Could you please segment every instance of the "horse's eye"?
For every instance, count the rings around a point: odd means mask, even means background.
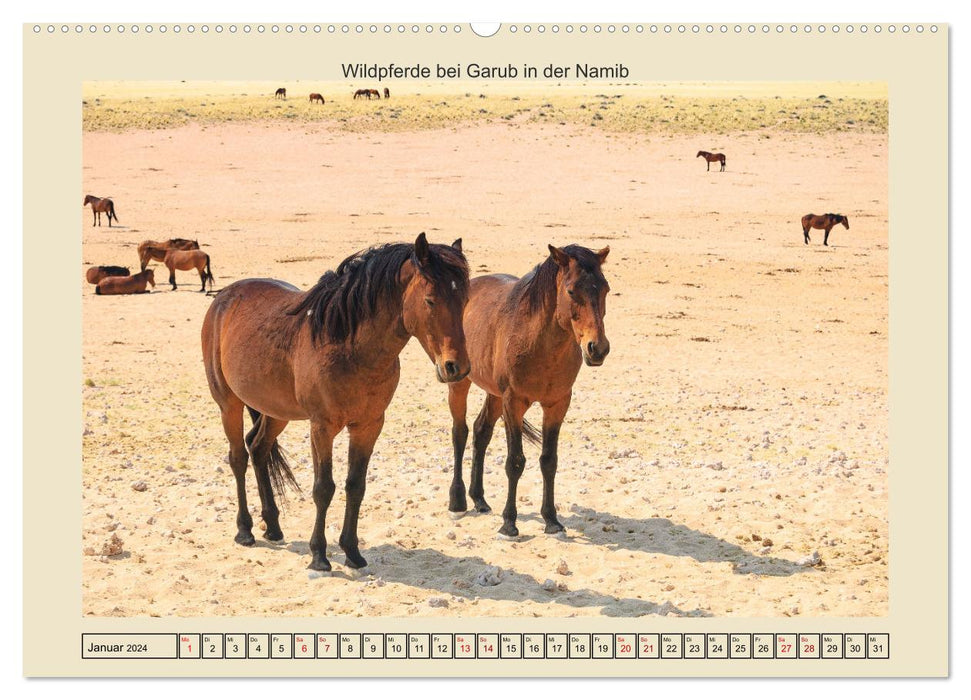
[[[425,302],[428,307],[434,307],[436,303],[434,299],[430,298],[425,298]]]
[[[575,298],[575,293],[574,289],[568,289],[567,291],[568,295],[572,298]]]

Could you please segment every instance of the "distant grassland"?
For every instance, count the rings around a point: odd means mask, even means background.
[[[630,84],[442,83],[436,84],[390,83],[391,100],[353,100],[354,85],[281,81],[277,83],[149,83],[145,82],[85,83],[83,91],[82,119],[84,131],[122,131],[132,129],[166,129],[193,123],[202,124],[268,122],[316,123],[351,132],[429,130],[488,122],[540,123],[588,126],[617,133],[721,134],[764,130],[803,133],[853,132],[886,133],[889,114],[885,88],[882,84],[804,83],[718,83]],[[323,105],[309,103],[308,94],[319,91],[327,102]],[[275,86],[287,86],[288,100],[274,99]],[[384,84],[362,85],[383,90]]]

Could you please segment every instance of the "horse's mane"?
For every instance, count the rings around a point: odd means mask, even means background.
[[[130,273],[130,269],[125,267],[119,266],[98,266],[98,269],[103,272],[112,276],[128,276]]]
[[[549,307],[555,304],[556,294],[556,282],[558,266],[551,254],[546,260],[524,276],[516,283],[508,298],[515,304],[526,304],[531,312],[535,312],[544,307]],[[577,261],[581,268],[589,272],[595,272],[600,264],[600,260],[595,252],[582,246],[571,244],[560,249]]]
[[[341,342],[353,338],[362,322],[372,318],[379,309],[387,306],[386,299],[400,289],[399,271],[406,261],[411,261],[421,275],[435,286],[436,292],[443,296],[461,294],[468,295],[468,265],[463,254],[450,246],[430,244],[428,259],[424,265],[419,265],[414,244],[394,243],[370,248],[356,253],[343,260],[335,271],[327,271],[299,302],[286,313],[310,320],[313,340],[319,342],[322,336],[326,341]]]

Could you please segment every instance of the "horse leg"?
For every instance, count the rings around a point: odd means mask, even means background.
[[[206,286],[206,277],[204,269],[204,266],[201,266],[197,269],[201,279],[202,288],[201,286],[200,292],[205,292]]]
[[[558,458],[557,454],[558,446],[558,438],[561,426],[571,402],[569,394],[565,399],[552,404],[543,406],[543,424],[542,453],[540,459],[540,464],[543,481],[543,497],[541,509],[541,514],[546,525],[544,533],[551,534],[562,532],[564,528],[557,518],[554,497],[554,484]]]
[[[172,286],[173,291],[177,289],[175,277],[175,266],[169,267],[170,273],[169,278],[169,282]]]
[[[374,445],[383,427],[384,414],[377,419],[365,424],[358,423],[348,426],[349,441],[348,460],[348,474],[345,486],[346,499],[345,516],[339,543],[346,556],[346,565],[352,568],[363,568],[368,564],[359,551],[358,524],[360,508],[365,493],[367,469]]]
[[[709,162],[706,158],[706,171],[709,172],[710,172],[710,160]]]
[[[828,247],[828,237],[832,228],[831,226],[827,226],[825,229],[824,238],[824,245]]]
[[[251,454],[262,506],[261,516],[266,526],[265,539],[278,542],[284,538],[279,522],[279,510],[275,501],[270,473],[272,460],[284,460],[275,441],[289,422],[254,412],[254,428],[247,436],[247,441]]]
[[[314,480],[312,493],[316,511],[316,516],[309,544],[312,560],[308,568],[320,571],[330,571],[332,567],[326,556],[326,537],[325,532],[326,514],[336,490],[333,474],[332,456],[333,440],[339,429],[327,424],[312,423],[311,442],[314,465]]]
[[[487,394],[482,408],[473,425],[473,446],[472,465],[468,494],[473,500],[476,510],[483,513],[491,512],[491,508],[484,499],[483,476],[485,455],[493,434],[495,424],[502,413],[502,401],[500,397]]]
[[[804,241],[806,245],[808,245],[810,241],[810,237],[809,233],[810,227],[803,227],[804,237],[805,241]]]
[[[238,510],[236,522],[238,531],[234,539],[239,544],[245,546],[252,546],[255,541],[252,532],[253,521],[248,509],[245,482],[245,475],[247,466],[248,456],[243,437],[243,403],[235,396],[225,397],[219,402],[221,409],[223,428],[230,444],[229,461],[236,483]]]
[[[462,476],[462,462],[466,446],[469,431],[466,419],[468,393],[472,382],[466,378],[459,382],[453,382],[448,385],[449,392],[448,401],[452,419],[452,438],[454,462],[453,477],[449,493],[449,511],[456,513],[463,513],[467,511],[466,489]]]
[[[519,533],[516,523],[517,514],[516,501],[517,486],[525,467],[525,458],[522,447],[523,417],[528,407],[528,402],[507,392],[503,398],[503,416],[507,441],[507,457],[505,467],[508,482],[506,503],[503,512],[503,526],[499,529],[500,534],[510,537],[516,537]]]
[[[722,161],[720,171],[724,172],[726,168],[726,164],[725,161]]]

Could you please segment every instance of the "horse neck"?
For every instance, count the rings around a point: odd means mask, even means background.
[[[381,299],[378,312],[372,317],[360,323],[353,338],[349,341],[356,357],[363,364],[374,367],[385,366],[394,363],[411,337],[404,326],[402,297],[400,296]]]
[[[561,326],[556,315],[557,297],[555,288],[552,295],[547,295],[537,310],[533,311],[526,305],[519,305],[513,326],[526,341],[529,346],[544,354],[556,354],[570,344],[575,342],[573,334]]]

